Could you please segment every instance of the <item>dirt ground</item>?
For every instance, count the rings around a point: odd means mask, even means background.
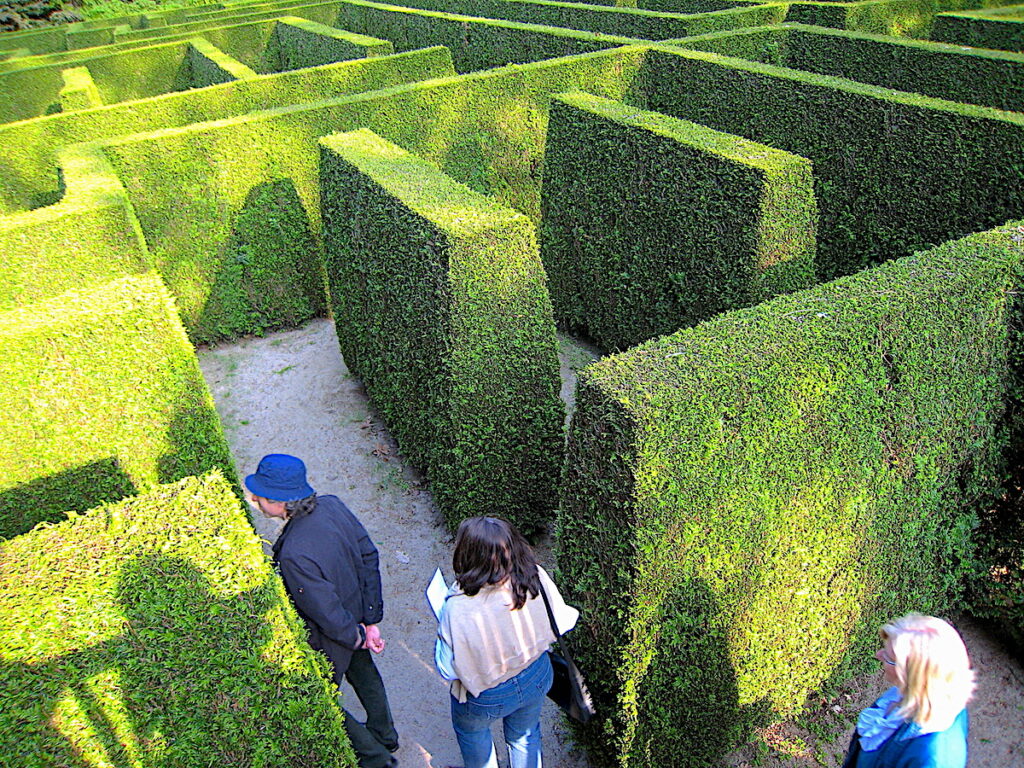
[[[306,460],[311,484],[320,494],[338,494],[361,519],[379,548],[386,614],[381,626],[388,648],[376,659],[387,687],[402,746],[397,755],[403,768],[456,766],[462,763],[449,719],[447,687],[434,670],[433,651],[436,623],[423,597],[425,586],[438,565],[451,582],[451,539],[418,474],[397,455],[397,447],[368,403],[362,385],[344,366],[330,320],[316,320],[303,328],[200,351],[200,362],[228,436],[240,477],[253,471],[261,456],[273,452],[292,453]],[[1010,768],[1024,765],[1024,670],[1007,652],[972,623],[960,623],[980,677],[979,695],[971,710],[971,765],[977,768]],[[856,713],[881,691],[877,675],[852,681],[834,696],[810,701],[805,715],[762,734],[752,745],[729,756],[728,766],[835,766],[845,748]],[[544,716],[544,764],[550,768],[586,768],[586,760],[573,746],[555,705],[547,703]],[[592,360],[594,351],[561,337],[563,398],[571,401],[576,370]],[[268,547],[280,531],[277,523],[261,518],[255,522]],[[345,690],[345,704],[353,713],[362,714],[352,692]],[[550,547],[538,547],[542,563],[551,561]],[[499,761],[508,763],[499,747]]]

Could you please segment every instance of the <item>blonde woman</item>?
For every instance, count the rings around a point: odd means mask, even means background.
[[[876,702],[861,713],[843,768],[965,768],[967,760],[968,703],[974,691],[975,678],[964,643],[954,628],[942,619],[916,614],[910,614],[880,628],[881,647],[875,657],[881,662],[884,679],[891,686]]]

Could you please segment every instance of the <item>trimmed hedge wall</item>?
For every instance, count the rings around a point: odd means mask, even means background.
[[[795,2],[791,4],[788,21],[877,34],[927,39],[940,12],[977,7],[988,0],[858,0],[854,2]]]
[[[339,342],[348,367],[363,380],[367,393],[409,459],[426,472],[435,501],[453,530],[466,517],[483,514],[506,517],[528,535],[544,528],[553,515],[562,448],[563,405],[559,397],[559,365],[550,303],[532,225],[526,217],[448,178],[436,167],[367,130],[321,139],[321,192],[326,263]]]
[[[576,638],[577,656],[605,717],[579,734],[604,765],[707,766],[743,738],[750,726],[799,709],[807,693],[865,663],[876,646],[878,623],[911,610],[942,613],[955,603],[958,586],[973,567],[974,511],[1001,492],[1009,434],[1007,401],[1016,396],[1024,250],[1005,229],[984,233],[713,320],[600,361],[580,373],[558,518],[558,566],[567,600],[581,606],[586,631]]]
[[[61,72],[64,84],[59,93],[61,110],[65,112],[102,106],[103,103],[88,68],[83,66],[66,69]]]
[[[556,321],[585,334],[606,349],[622,349],[698,322],[723,311],[753,305],[772,296],[813,285],[816,215],[810,162],[802,158],[694,124],[578,92],[552,98],[545,154],[540,240]]]
[[[393,54],[395,46],[389,41],[350,33],[295,17],[278,19],[275,26],[274,41],[278,58],[276,70],[281,71],[323,65],[350,59]]]
[[[940,14],[936,19],[931,36],[933,40],[952,44],[1019,52],[1024,52],[1024,13],[1017,17],[998,15],[988,12],[979,12],[975,14]]]
[[[557,2],[550,0],[412,0],[407,4],[418,8],[533,24],[540,24],[652,40],[661,40],[705,33],[722,29],[748,27],[785,21],[788,5],[779,3],[742,7],[721,7],[689,12],[678,11],[670,13],[569,2]]]
[[[5,415],[0,433],[0,537],[17,536],[43,520],[61,519],[67,510],[81,510],[216,467],[233,474],[231,458],[211,398],[170,297],[156,274],[126,277],[99,287],[70,291],[53,299],[0,313],[0,347],[6,352],[5,375],[0,383],[0,405]]]
[[[232,81],[257,77],[256,73],[248,67],[228,56],[204,39],[198,38],[188,44],[187,57],[188,79],[192,87],[200,88]]]
[[[39,197],[53,194],[57,186],[56,149],[65,145],[231,117],[236,115],[293,104],[322,100],[447,75],[453,73],[450,54],[440,46],[397,56],[355,60],[317,68],[228,83],[207,88],[67,115],[58,114],[13,125],[0,125],[0,211],[39,207]]]
[[[293,185],[315,236],[320,234],[320,197],[317,166],[319,137],[364,126],[405,148],[439,164],[445,173],[477,190],[493,194],[500,202],[536,218],[540,208],[539,190],[549,94],[585,88],[621,99],[646,54],[642,48],[629,48],[458,77],[444,78],[300,106],[269,110],[219,122],[116,139],[103,147],[127,187],[158,269],[168,264],[167,278],[194,338],[198,338],[202,304],[209,281],[197,268],[221,263],[236,220],[254,188],[284,180]],[[198,265],[193,275],[171,266]],[[252,147],[273,147],[273,152],[253,152]]]
[[[953,101],[1016,111],[1024,110],[1024,55],[955,46],[925,41],[902,39],[795,24],[724,32],[674,41],[673,45],[817,73]]]
[[[0,544],[0,685],[5,697],[0,713],[0,744],[6,764],[23,768],[51,768],[58,765],[134,765],[200,768],[218,764],[282,768],[356,765],[323,658],[308,647],[304,630],[229,484],[217,473],[155,488],[147,494],[89,512]]]
[[[106,282],[125,275],[149,270],[152,264],[139,224],[122,185],[103,156],[84,145],[75,145],[60,151],[61,185],[69,188],[59,202],[39,210],[0,217],[0,251],[4,256],[0,286],[0,311],[54,296],[64,291]]]
[[[1024,165],[1024,115],[959,104],[712,54],[678,50],[674,52],[653,50],[646,61],[644,86],[629,98],[633,103],[806,157],[814,164],[815,193],[820,215],[816,264],[819,278],[828,279],[1004,222],[1024,210]]]

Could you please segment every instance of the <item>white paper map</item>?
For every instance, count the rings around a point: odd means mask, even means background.
[[[449,588],[441,572],[440,568],[437,568],[434,573],[425,591],[427,601],[431,608],[437,620],[440,621],[440,613],[449,590]]]

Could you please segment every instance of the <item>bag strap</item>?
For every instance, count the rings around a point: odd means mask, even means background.
[[[565,639],[559,632],[550,603],[542,582],[539,581],[540,593],[543,599],[549,620],[555,639],[567,660],[574,665],[575,664],[571,652]]]

